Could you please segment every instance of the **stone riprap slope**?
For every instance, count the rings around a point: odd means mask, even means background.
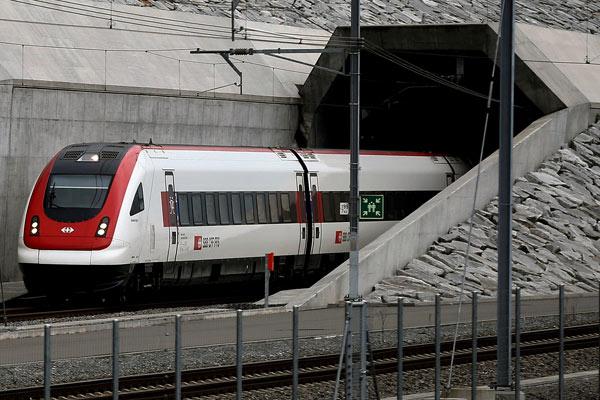
[[[555,294],[560,284],[565,284],[565,292],[597,292],[600,278],[600,124],[596,124],[544,162],[540,169],[516,180],[513,193],[513,286],[521,288],[524,296]],[[457,299],[463,277],[470,220],[450,229],[449,233],[439,238],[429,249],[427,253],[397,270],[396,275],[379,283],[367,298],[370,302],[396,302],[398,296],[406,297],[408,301],[432,300],[436,292],[446,299]],[[469,297],[472,291],[479,291],[483,297],[494,296],[497,288],[497,237],[498,205],[496,197],[484,210],[477,210],[475,215],[464,287]]]
[[[361,0],[361,23],[373,25],[386,24],[418,24],[484,22],[498,22],[500,15],[500,0]],[[244,20],[324,29],[332,31],[338,26],[350,25],[350,0],[254,0],[240,2],[236,17],[242,25]],[[516,21],[546,27],[596,33],[600,30],[600,19],[597,15],[600,11],[600,3],[596,0],[522,0],[516,2]],[[142,6],[149,6],[161,9],[183,11],[215,16],[230,17],[231,0],[114,0],[114,3]],[[110,0],[98,0],[106,2]]]

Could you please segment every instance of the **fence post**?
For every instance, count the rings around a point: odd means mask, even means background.
[[[177,400],[181,400],[181,383],[182,361],[182,348],[181,325],[181,315],[177,314],[175,321],[175,387],[176,391],[175,395]]]
[[[440,350],[441,334],[440,330],[441,320],[440,299],[440,295],[436,293],[435,298],[435,400],[440,400],[441,396],[441,365]]]
[[[367,396],[367,363],[366,359],[367,341],[367,327],[366,320],[367,308],[367,304],[364,300],[357,304],[360,306],[360,338],[361,342],[360,351],[360,400],[366,400]]]
[[[564,285],[560,285],[559,290],[559,400],[564,400]]]
[[[397,314],[397,358],[398,362],[397,371],[397,400],[402,400],[403,394],[403,298],[399,297],[398,299]]]
[[[477,396],[478,372],[478,368],[477,361],[478,363],[477,352],[478,330],[478,293],[473,291],[472,296],[472,380],[471,399],[476,400]]]
[[[521,303],[520,288],[516,288],[515,297],[515,400],[520,400],[520,355],[521,345],[520,341],[521,337],[521,319],[520,315],[521,311]]]
[[[346,342],[345,357],[345,396],[346,400],[352,400],[352,374],[353,370],[352,349],[352,305],[351,301],[346,301],[346,326],[347,328],[346,333],[347,337]]]
[[[119,343],[119,322],[118,318],[113,320],[112,355],[112,359],[113,363],[112,367],[113,375],[113,400],[118,400],[119,396]]]
[[[299,352],[299,337],[298,339],[299,331],[299,308],[296,304],[293,308],[293,374],[292,397],[293,400],[297,400],[298,396],[298,378],[299,368],[298,364]]]
[[[237,387],[236,400],[242,400],[242,361],[243,363],[242,354],[242,316],[243,310],[237,310],[237,335],[236,339],[237,345],[236,344],[237,364]]]
[[[47,323],[44,327],[44,400],[50,400],[51,371],[51,327]]]
[[[268,308],[269,306],[269,282],[270,278],[269,263],[269,254],[267,253],[265,254],[264,273],[264,308]]]

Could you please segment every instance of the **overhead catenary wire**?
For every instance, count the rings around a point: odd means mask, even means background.
[[[136,21],[149,22],[157,22],[163,24],[170,24],[174,26],[181,27],[187,26],[192,28],[199,27],[206,27],[203,29],[216,31],[224,33],[229,33],[229,29],[221,25],[187,21],[183,20],[170,18],[153,16],[148,14],[144,15],[139,14],[122,10],[110,9],[103,7],[65,0],[10,0],[22,4],[28,4],[36,6],[40,3],[43,5],[52,5],[74,11],[81,12],[94,13],[95,15],[118,16]],[[57,11],[68,12],[58,8]]]
[[[28,43],[21,43],[9,41],[4,41],[0,40],[0,44],[19,46],[41,48],[68,50],[93,51],[123,52],[131,53],[132,52],[164,52],[187,51],[195,50],[196,48],[133,48],[109,48],[91,47],[77,46],[55,45],[44,44]]]
[[[111,10],[103,7],[83,4],[67,0],[49,0],[45,1],[37,0],[10,0],[16,3],[45,8],[87,17],[105,20],[109,23],[113,21],[131,25],[140,26],[181,34],[188,36],[203,37],[219,39],[228,39],[230,33],[229,28],[221,25],[175,19],[150,15],[141,16],[139,14],[121,10]],[[310,46],[328,46],[348,47],[351,43],[352,38],[309,33],[295,34],[276,32],[262,29],[246,27],[246,40],[261,41],[273,43],[299,44]],[[527,62],[575,64],[590,64],[590,62],[537,60],[522,60]],[[121,30],[136,31],[136,30],[120,28]],[[190,34],[190,28],[194,33]],[[600,57],[596,56],[592,61]],[[274,7],[274,9],[285,9]],[[55,7],[48,6],[53,4]]]
[[[112,18],[113,23],[120,22],[126,24],[160,30],[162,33],[175,32],[180,35],[194,37],[205,37],[217,39],[226,39],[229,37],[224,34],[218,35],[210,32],[202,33],[190,33],[189,28],[185,29],[183,28],[179,29],[174,27],[162,26],[157,22],[142,22],[130,21],[114,16]],[[89,14],[89,11],[84,12],[76,11],[70,11],[62,10],[59,8],[44,4],[35,4],[31,2],[36,0],[10,0],[13,2],[35,7],[77,15],[95,19],[103,20],[109,22],[111,18],[100,15],[102,13]],[[62,26],[69,26],[85,28],[98,28],[97,26],[61,23],[36,21],[38,22],[35,23]],[[119,31],[139,32],[152,33],[149,31],[130,29],[118,28],[113,25],[112,30]],[[22,21],[14,20],[14,22],[32,22],[30,21]]]
[[[481,94],[456,84],[434,74],[404,60],[392,53],[375,45],[369,41],[365,41],[367,49],[372,52],[419,75],[439,83],[481,98],[486,98]],[[127,52],[144,52],[158,56],[157,52],[166,52],[186,50],[192,50],[189,48],[177,48],[135,49],[104,49],[89,47],[65,46],[32,44],[26,45],[20,43],[5,41],[0,41],[1,44],[47,48],[94,51]],[[234,59],[238,62],[268,68],[272,66],[244,60]],[[278,70],[297,73],[308,74],[308,72],[295,70],[287,68],[275,67]],[[173,60],[201,64],[205,62],[199,61],[185,60],[178,58],[172,57]],[[529,62],[545,62],[552,63],[552,61],[546,60],[523,60]],[[342,39],[351,40],[347,37]],[[21,0],[11,0],[19,2]],[[164,58],[172,58],[167,56]],[[226,63],[218,63],[220,65]],[[215,64],[213,63],[205,63],[208,64]],[[346,42],[345,45],[350,42]]]
[[[212,65],[223,65],[228,64],[225,62],[210,62],[191,60],[186,60],[162,54],[158,54],[155,52],[151,50],[146,50],[145,53],[158,57],[167,59],[179,62],[192,63],[190,64]]]
[[[292,3],[292,7],[274,6],[273,5],[267,6],[261,6],[259,10],[270,11],[278,11],[282,12],[286,11],[294,13],[302,19],[317,27],[330,33],[334,32],[333,31],[323,26],[306,15],[299,10],[300,7],[295,7]],[[208,6],[215,9],[224,8],[230,9],[230,5],[222,5],[213,3]],[[246,2],[246,19],[248,16],[248,14],[253,8],[249,6],[249,2]]]
[[[215,91],[218,89],[220,89],[232,86],[238,86],[239,88],[239,84],[236,82],[232,82],[234,83],[231,83],[215,87],[197,92],[199,94],[205,93],[211,91]]]
[[[377,55],[399,66],[420,76],[438,83],[442,85],[479,98],[486,100],[488,100],[488,96],[455,83],[441,77],[405,60],[389,51],[365,39],[365,49],[373,54]],[[498,102],[498,100],[492,98],[491,101]]]
[[[309,75],[311,73],[310,72],[294,70],[285,68],[277,67],[275,67],[265,64],[244,60],[238,59],[240,58],[231,57],[230,59],[242,64],[247,64],[261,67],[266,68],[272,68],[275,70],[296,73]]]
[[[458,332],[460,321],[460,317],[464,294],[464,289],[468,267],[473,228],[474,224],[481,171],[481,164],[482,164],[491,107],[492,94],[499,49],[501,34],[500,30],[497,39],[490,81],[487,106],[478,165],[477,170],[469,228],[467,239],[467,246],[465,252],[465,258],[460,290],[459,299],[452,350],[447,382],[446,389],[448,392],[451,387],[454,362],[456,351],[456,346],[458,338]],[[505,8],[501,5],[501,11]]]
[[[175,61],[195,64],[214,65],[224,65],[228,63],[224,62],[208,62],[184,59],[157,53],[184,51],[188,52],[197,48],[159,48],[147,49],[139,48],[135,49],[115,48],[106,49],[106,48],[87,47],[58,45],[36,44],[26,44],[8,41],[0,41],[0,45],[7,45],[18,46],[24,48],[30,47],[37,48],[60,50],[87,51],[92,51],[105,53],[118,52],[133,53],[131,52],[146,53],[158,57],[168,59]],[[274,68],[275,70],[303,74],[310,74],[310,72],[296,70],[288,68],[273,66],[232,57],[231,59],[236,61],[236,63],[247,64],[267,68]]]
[[[187,36],[230,40],[230,29],[224,26],[194,22],[177,20],[169,18],[150,16],[151,15],[142,16],[124,11],[109,10],[105,8],[85,5],[90,9],[83,8],[80,4],[62,0],[50,0],[42,2],[41,0],[11,0],[12,2],[34,7],[42,8],[64,13],[82,16],[90,18],[103,20],[108,23],[115,22],[141,27],[155,29],[163,33],[169,33]],[[252,28],[255,33],[251,33],[247,40],[272,43],[293,44],[300,44],[309,46],[342,45],[347,45],[347,38],[331,38],[326,35],[315,35],[311,34],[301,35],[282,34],[277,32],[263,31]],[[142,30],[119,28],[113,25],[112,29],[137,32],[149,32]],[[45,24],[68,25],[74,26],[71,24],[62,24],[54,22]],[[51,1],[67,3],[67,5],[54,3]],[[88,26],[77,25],[83,27],[94,27]]]

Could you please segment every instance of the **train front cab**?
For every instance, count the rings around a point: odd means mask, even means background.
[[[131,267],[125,260],[129,253],[129,243],[114,238],[121,205],[137,155],[128,153],[130,145],[87,144],[66,147],[47,166],[38,179],[32,191],[22,223],[18,252],[19,265],[27,289],[31,294],[104,291],[123,286],[129,278]],[[106,265],[98,265],[95,259],[99,254],[105,259],[111,261]]]

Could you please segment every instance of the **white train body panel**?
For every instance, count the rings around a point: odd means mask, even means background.
[[[101,287],[125,286],[133,275],[140,279],[162,280],[182,284],[203,279],[212,280],[228,276],[252,278],[263,269],[259,264],[266,253],[274,253],[280,266],[285,266],[289,277],[295,272],[323,267],[322,254],[337,262],[349,251],[347,207],[349,184],[349,153],[339,151],[299,151],[259,148],[220,148],[181,146],[125,145],[93,144],[72,146],[61,151],[42,173],[32,193],[19,238],[19,261],[29,287],[39,289],[40,282],[35,279],[37,273],[47,278],[52,266],[71,266],[67,271],[85,271],[86,265],[104,277],[102,268],[115,267],[110,282]],[[423,202],[467,170],[459,160],[421,154],[378,152],[365,152],[360,156],[360,194],[372,195],[383,203],[380,219],[360,220],[360,247],[370,242]],[[96,187],[92,203],[102,196],[103,205],[91,211],[76,209],[71,217],[63,204],[80,200],[91,185]],[[92,150],[114,158],[99,165],[76,163],[91,154]],[[79,159],[70,161],[71,153],[81,148]],[[63,206],[52,207],[57,195]],[[39,232],[33,233],[36,222],[40,225]],[[96,179],[84,185],[77,182],[88,182],[90,176]],[[103,222],[109,227],[100,231]],[[310,194],[305,192],[308,183]]]

